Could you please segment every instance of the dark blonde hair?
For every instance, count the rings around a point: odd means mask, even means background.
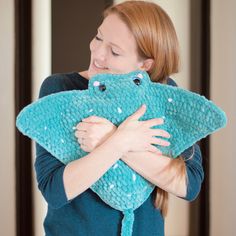
[[[151,2],[141,1],[126,1],[119,4],[111,6],[104,11],[104,18],[111,14],[117,14],[123,22],[127,25],[134,36],[137,44],[138,55],[142,58],[150,58],[154,60],[153,66],[151,68],[148,72],[152,81],[166,83],[167,78],[172,74],[178,72],[179,68],[179,46],[177,36],[172,21],[165,11],[159,6]],[[160,188],[156,188],[157,193],[154,202],[155,207],[160,209],[163,216],[166,216],[168,205],[168,193]],[[184,160],[181,158],[177,158],[172,160],[168,168],[175,168],[176,176],[180,178],[185,178],[186,174],[186,170]],[[173,179],[171,179],[166,182],[173,181]]]
[[[110,7],[104,11],[104,18],[108,15],[114,13],[118,15],[126,24],[129,28],[133,34],[137,43],[138,49],[138,53],[141,58],[151,58],[155,61],[152,67],[148,72],[152,80],[158,82],[165,82],[166,78],[172,74],[178,72],[179,68],[179,46],[177,36],[172,22],[170,18],[162,8],[156,4],[150,2],[140,1],[127,1]]]

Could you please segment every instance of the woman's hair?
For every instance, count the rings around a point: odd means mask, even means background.
[[[108,15],[114,13],[118,15],[129,28],[133,34],[137,43],[138,51],[139,56],[144,59],[151,58],[155,61],[152,67],[148,72],[152,80],[153,81],[164,82],[165,84],[167,78],[172,74],[178,72],[179,66],[179,48],[177,36],[172,22],[170,18],[167,14],[161,7],[154,3],[142,1],[126,1],[119,4],[111,6],[105,10],[103,14],[104,18]]]
[[[151,68],[148,72],[152,81],[166,83],[168,77],[172,74],[178,72],[179,68],[179,48],[177,36],[172,22],[170,18],[162,8],[156,4],[150,2],[140,1],[126,1],[119,4],[111,6],[104,11],[104,18],[111,14],[117,14],[120,18],[129,28],[133,34],[137,43],[138,56],[145,59],[150,58],[154,60],[153,66]],[[156,188],[157,192],[154,202],[155,207],[160,209],[163,216],[166,216],[168,204],[168,193],[160,188]],[[176,177],[185,178],[186,173],[185,162],[181,157],[171,161],[169,168],[175,168],[176,172]],[[171,178],[168,182],[173,180]]]

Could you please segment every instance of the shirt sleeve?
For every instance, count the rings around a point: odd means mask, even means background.
[[[186,166],[187,178],[187,193],[184,199],[188,201],[192,201],[197,198],[198,195],[200,191],[202,182],[204,178],[204,173],[202,163],[202,156],[200,148],[198,144],[194,144],[194,145],[184,151],[181,155],[184,158]],[[173,79],[169,78],[168,77],[167,84],[173,86],[177,86],[177,85]]]
[[[184,158],[186,166],[187,177],[187,193],[184,199],[188,201],[192,201],[197,198],[198,195],[200,191],[202,182],[204,178],[204,173],[202,163],[202,157],[200,148],[198,144],[194,144],[193,146],[184,151],[181,155]]]
[[[39,189],[50,207],[55,208],[59,208],[66,204],[70,202],[67,198],[64,187],[63,178],[63,174],[65,167],[65,165],[53,156],[46,150],[43,147],[36,143],[36,159],[34,164],[38,186]],[[44,80],[42,84],[40,89],[39,98],[43,97],[47,95],[65,90],[63,83],[63,76],[57,75],[53,75]]]

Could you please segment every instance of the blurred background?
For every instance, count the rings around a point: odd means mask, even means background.
[[[31,102],[37,99],[39,88],[43,80],[52,73],[57,73],[75,71],[81,71],[87,68],[89,61],[89,43],[96,33],[97,28],[101,22],[101,14],[104,8],[114,2],[107,0],[71,0],[67,1],[59,0],[0,0],[0,137],[0,148],[1,152],[0,163],[0,235],[9,236],[43,236],[43,221],[46,211],[46,203],[37,189],[33,167],[35,157],[34,152],[34,147],[29,140],[18,133],[15,128],[15,118],[20,109]],[[170,16],[176,28],[180,43],[181,51],[181,70],[179,74],[173,76],[179,86],[201,94],[212,100],[225,111],[228,117],[228,123],[227,127],[201,142],[204,163],[205,179],[200,196],[194,202],[189,203],[175,197],[170,198],[170,209],[166,222],[166,236],[236,236],[235,218],[236,206],[236,173],[235,169],[236,161],[236,153],[233,143],[236,138],[236,105],[236,79],[236,35],[235,18],[236,0],[230,0],[155,0],[156,3],[163,7]]]

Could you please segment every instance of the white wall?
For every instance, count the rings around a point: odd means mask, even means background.
[[[0,3],[0,70],[0,151],[1,149],[0,163],[0,235],[11,236],[15,235],[16,226],[15,225],[15,164],[14,160],[15,156],[14,135],[14,129],[15,125],[14,116],[14,0],[1,0]]]
[[[236,205],[236,150],[234,146],[236,138],[236,92],[235,94],[236,86],[236,29],[235,18],[236,0],[230,0],[224,1],[220,0],[215,0],[211,2],[212,7],[211,20],[211,52],[211,62],[212,66],[211,71],[211,98],[220,106],[225,110],[228,117],[228,126],[223,130],[211,136],[211,164],[210,169],[211,173],[210,180],[211,187],[210,191],[211,197],[210,205],[211,213],[210,211],[211,217],[210,227],[211,236],[220,236],[224,235],[228,236],[232,236],[236,235],[236,223],[235,219]]]
[[[33,71],[33,101],[37,98],[39,93],[39,89],[42,82],[47,76],[51,74],[51,1],[45,0],[33,0],[33,28],[32,26],[33,33]],[[40,236],[44,235],[43,225],[43,221],[46,214],[46,210],[47,206],[42,196],[37,187],[36,179],[34,169],[32,166],[33,173],[34,179],[33,177],[34,205],[34,220],[35,236]],[[33,145],[33,153],[32,157],[34,164],[35,156],[35,145]]]

